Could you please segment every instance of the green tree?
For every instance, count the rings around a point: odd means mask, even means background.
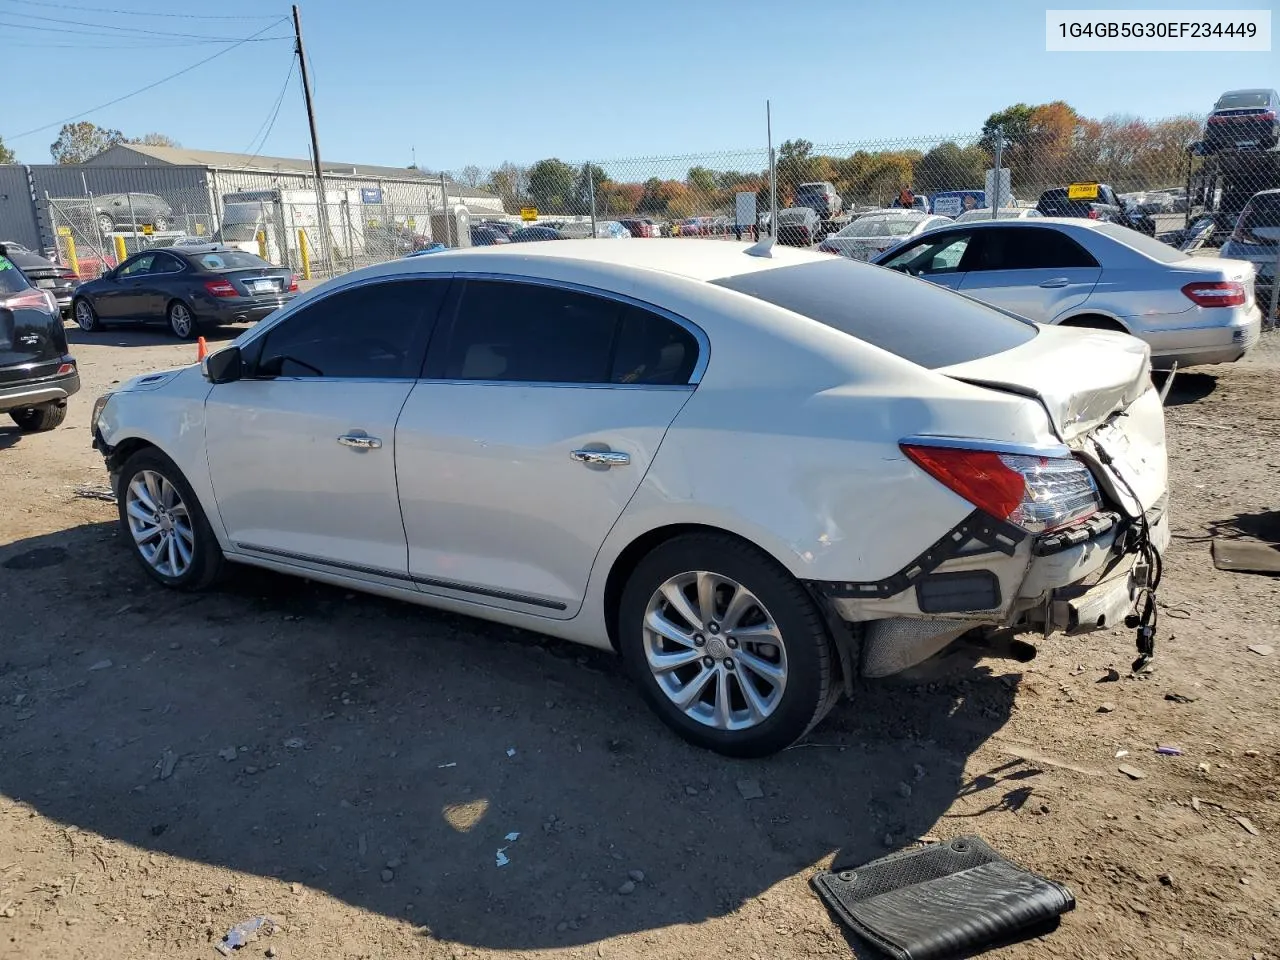
[[[687,171],[686,182],[691,189],[701,194],[710,195],[716,190],[717,180],[715,172],[704,166],[694,166]]]
[[[119,130],[100,128],[87,120],[63,125],[56,141],[50,145],[50,151],[55,164],[71,164],[83,162],[113,146],[124,143],[126,138]]]
[[[594,193],[597,211],[604,209],[603,199],[609,179],[603,168],[597,165],[588,163],[583,165],[574,179],[573,199],[575,206],[573,213],[585,215],[591,213],[591,199]]]
[[[486,184],[486,188],[500,197],[505,211],[513,214],[518,212],[528,199],[529,175],[528,169],[510,162],[505,162],[492,172]]]
[[[953,142],[948,141],[933,148],[922,156],[914,170],[915,188],[927,192],[950,189],[982,188],[986,170],[989,165],[987,154],[981,147],[973,146],[962,148]]]
[[[575,169],[568,164],[556,158],[549,158],[537,162],[530,167],[528,177],[528,195],[540,212],[559,213],[569,213],[574,194],[575,178]]]
[[[177,148],[181,146],[177,141],[170,137],[160,133],[152,132],[145,134],[139,138],[132,138],[127,140],[126,143],[151,146]]]
[[[662,182],[658,177],[652,177],[644,182],[641,198],[636,208],[638,213],[650,215],[663,215],[666,210],[666,200],[661,194]]]
[[[4,144],[2,138],[0,138],[0,164],[10,164],[16,162],[16,156],[13,151]]]

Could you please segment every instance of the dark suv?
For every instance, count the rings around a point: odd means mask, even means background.
[[[1228,91],[1220,97],[1207,119],[1203,143],[1208,152],[1239,149],[1250,150],[1274,150],[1280,142],[1280,93],[1274,90],[1260,89]]]
[[[1150,236],[1155,236],[1155,221],[1137,206],[1129,204],[1117,196],[1113,188],[1109,185],[1096,183],[1079,183],[1067,188],[1053,188],[1045,191],[1039,198],[1036,209],[1045,217],[1077,217],[1112,222],[1129,227]],[[1071,197],[1073,191],[1091,196]]]
[[[68,398],[80,389],[80,381],[74,358],[68,353],[68,343],[59,310],[51,292],[33,286],[19,269],[6,256],[0,256],[0,413],[8,413],[20,429],[27,432],[53,430],[65,420]]]
[[[813,210],[821,220],[831,220],[838,216],[842,209],[842,199],[831,182],[808,182],[799,184],[795,189],[793,207],[806,207]]]

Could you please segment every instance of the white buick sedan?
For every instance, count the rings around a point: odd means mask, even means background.
[[[113,478],[127,541],[151,577],[174,589],[208,588],[228,562],[259,566],[522,627],[620,653],[658,716],[689,741],[730,755],[761,756],[782,749],[810,730],[857,677],[887,676],[922,660],[968,631],[1083,631],[1116,625],[1155,587],[1167,537],[1164,422],[1144,343],[1118,333],[1038,327],[938,287],[880,268],[791,248],[757,249],[720,241],[659,240],[622,245],[588,240],[454,251],[363,268],[306,293],[198,366],[139,377],[96,402],[91,430]]]

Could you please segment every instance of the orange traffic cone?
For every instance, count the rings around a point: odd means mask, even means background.
[[[197,338],[197,362],[203,361],[206,357],[208,352],[206,339],[202,336]]]

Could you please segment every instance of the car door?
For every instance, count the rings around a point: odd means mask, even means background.
[[[967,251],[962,265],[964,276],[959,288],[962,293],[1038,322],[1050,323],[1089,296],[1102,273],[1097,260],[1067,234],[1048,226],[1025,225],[1011,221],[977,231],[977,242]]]
[[[962,266],[967,251],[971,244],[974,230],[950,229],[932,232],[910,243],[884,259],[876,260],[880,265],[916,276],[952,290],[958,290],[964,277]]]
[[[144,252],[124,261],[103,284],[103,289],[94,295],[94,307],[100,318],[115,320],[137,318],[141,304],[140,291],[144,289],[146,282],[145,275],[150,269],[156,255],[151,252]]]
[[[460,293],[447,335],[433,341],[424,379],[413,388],[396,429],[396,456],[411,575],[424,592],[559,618],[572,617],[580,607],[595,554],[643,478],[669,426],[694,389],[708,350],[702,331],[659,311],[606,295],[548,283],[500,279],[468,279]]]
[[[178,282],[185,271],[185,264],[171,253],[156,252],[150,268],[138,275],[133,296],[135,316],[147,322],[165,321],[169,302],[177,293]]]
[[[219,516],[236,551],[336,571],[370,581],[407,586],[406,541],[399,507],[395,459],[395,423],[421,369],[426,342],[449,283],[445,278],[375,280],[339,290],[293,311],[242,346],[246,376],[237,381],[213,386],[205,403],[206,452]]]

